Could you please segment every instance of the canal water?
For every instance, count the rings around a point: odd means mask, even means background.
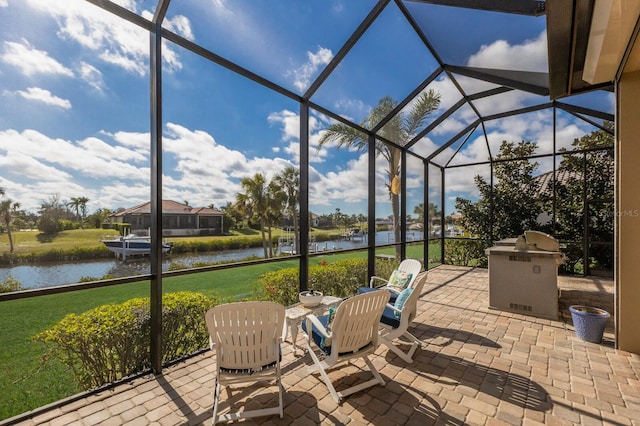
[[[122,261],[114,258],[88,261],[31,265],[22,265],[4,268],[0,268],[0,283],[9,277],[19,280],[22,288],[28,289],[48,287],[76,283],[84,277],[100,278],[109,275],[117,277],[131,276],[149,273],[150,269],[148,257],[137,257]],[[253,249],[231,250],[221,252],[201,253],[185,255],[168,255],[163,261],[163,271],[167,271],[171,262],[179,263],[189,266],[196,262],[216,263],[237,261],[251,257],[263,257],[263,248],[251,248]],[[366,239],[356,240],[339,240],[317,243],[316,250],[330,252],[336,250],[365,247],[367,243]],[[376,244],[387,244],[393,242],[393,235],[388,232],[377,232],[376,237]],[[417,240],[422,238],[422,233],[413,233],[407,236],[409,240]]]

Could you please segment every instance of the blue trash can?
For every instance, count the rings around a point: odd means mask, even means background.
[[[599,308],[580,305],[575,305],[568,307],[571,313],[572,319],[576,334],[579,338],[585,341],[595,343],[600,343],[602,340],[607,321],[611,315],[608,312]]]

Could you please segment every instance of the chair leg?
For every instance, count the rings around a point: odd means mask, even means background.
[[[377,370],[373,364],[370,360],[368,356],[364,356],[366,357],[363,357],[367,365],[377,381],[380,385],[384,386],[385,384],[384,380],[382,378]]]
[[[311,372],[319,371],[332,397],[336,403],[339,403],[341,398],[335,389],[320,361],[313,350],[307,342],[308,351],[315,365],[309,367],[308,370],[311,374]]]
[[[379,336],[380,342],[386,346],[396,354],[403,360],[408,363],[412,363],[413,359],[412,358],[417,348],[422,346],[422,342],[410,333],[406,331],[398,340],[402,343],[411,345],[410,349],[406,352],[404,352],[396,345],[392,341],[388,339],[382,334]],[[403,340],[403,338],[407,338],[407,340]]]
[[[213,414],[212,425],[215,426],[218,421],[219,396],[220,392],[220,384],[217,378],[216,379],[216,380],[214,388],[214,401]]]
[[[308,367],[309,374],[310,373],[318,371],[322,377],[334,401],[339,404],[343,398],[361,390],[380,384],[384,386],[385,382],[367,355],[362,357],[371,373],[373,374],[374,378],[368,381],[351,387],[340,392],[337,392],[326,372],[324,367],[317,356],[308,343],[307,344],[309,353],[314,363],[314,365]]]
[[[279,392],[279,417],[283,419],[283,388],[281,378],[281,373],[282,372],[278,371],[277,384],[278,384]]]
[[[233,421],[250,418],[261,417],[265,416],[278,415],[283,419],[283,396],[284,390],[280,376],[275,378],[275,383],[278,387],[278,406],[247,411],[233,411],[233,406],[229,403],[230,406],[228,411],[224,414],[220,415],[218,414],[219,406],[218,398],[220,393],[221,387],[219,383],[216,386],[214,407],[213,426],[214,426],[218,423]],[[271,379],[268,383],[272,383]]]
[[[339,398],[343,398],[359,391],[379,384],[384,386],[385,382],[384,381],[372,363],[367,356],[362,356],[370,371],[374,377],[368,381],[351,387],[345,390],[338,393]]]

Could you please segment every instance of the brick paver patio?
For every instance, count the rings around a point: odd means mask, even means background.
[[[487,309],[488,270],[449,266],[442,266],[431,271],[419,303],[417,319],[412,330],[426,345],[415,354],[413,365],[405,363],[381,345],[372,360],[386,381],[386,386],[377,386],[348,397],[339,405],[333,401],[319,376],[307,374],[306,367],[311,364],[310,358],[299,349],[295,355],[289,344],[283,345],[284,419],[274,416],[243,422],[247,424],[281,424],[418,425],[441,424],[464,425],[571,425],[640,425],[640,356],[613,349],[612,329],[608,328],[603,344],[585,343],[575,336],[567,308],[569,304],[591,303],[613,312],[613,286],[611,281],[561,277],[559,285],[563,290],[560,304],[562,320],[553,321]],[[211,423],[214,358],[209,351],[164,370],[163,376],[141,378],[68,404],[54,407],[17,424],[26,425],[194,425]],[[277,392],[274,386],[266,389],[238,388],[231,393],[233,403],[253,407],[276,402]],[[337,388],[359,379],[359,362],[331,371]],[[223,391],[223,408],[227,407],[228,394]],[[300,333],[298,343],[304,345]]]

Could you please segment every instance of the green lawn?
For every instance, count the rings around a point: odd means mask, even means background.
[[[16,231],[12,232],[12,236],[14,244],[14,251],[16,254],[25,253],[41,253],[52,249],[67,250],[79,247],[102,247],[101,239],[114,237],[118,235],[118,231],[106,229],[77,229],[79,230],[61,231],[52,241],[42,241],[38,239],[41,231]],[[10,247],[7,232],[0,234],[0,253],[9,253]]]
[[[40,359],[45,350],[41,344],[32,342],[31,337],[55,324],[69,313],[81,313],[104,304],[123,302],[132,298],[149,296],[149,281],[32,298],[0,302],[0,341],[3,347],[0,353],[0,395],[0,420],[31,410],[77,393],[79,389],[75,385],[73,375],[57,362],[50,362],[43,369]],[[294,259],[274,263],[255,265],[173,277],[164,277],[163,282],[164,292],[185,291],[196,291],[210,296],[217,295],[225,299],[250,297],[259,285],[258,279],[262,274],[274,270],[298,266],[298,261]],[[332,262],[340,259],[366,256],[366,251],[338,254],[331,253],[311,258],[311,265],[323,261]],[[422,248],[420,244],[407,247],[407,256],[422,259]],[[376,250],[378,254],[393,254],[393,248]]]
[[[132,298],[149,296],[149,282],[139,282],[108,287],[9,301],[0,303],[0,318],[12,320],[0,322],[0,340],[4,349],[0,352],[0,392],[3,396],[0,400],[0,419],[4,419],[77,393],[78,389],[75,385],[73,375],[59,363],[48,363],[45,369],[41,368],[40,358],[44,352],[44,348],[41,344],[32,342],[31,337],[48,328],[59,321],[69,313],[81,313],[105,304],[120,303]],[[210,295],[217,295],[223,298],[249,297],[258,285],[258,277],[268,271],[297,265],[294,260],[270,264],[250,266],[168,278],[163,279],[164,292],[185,291],[195,291]]]

